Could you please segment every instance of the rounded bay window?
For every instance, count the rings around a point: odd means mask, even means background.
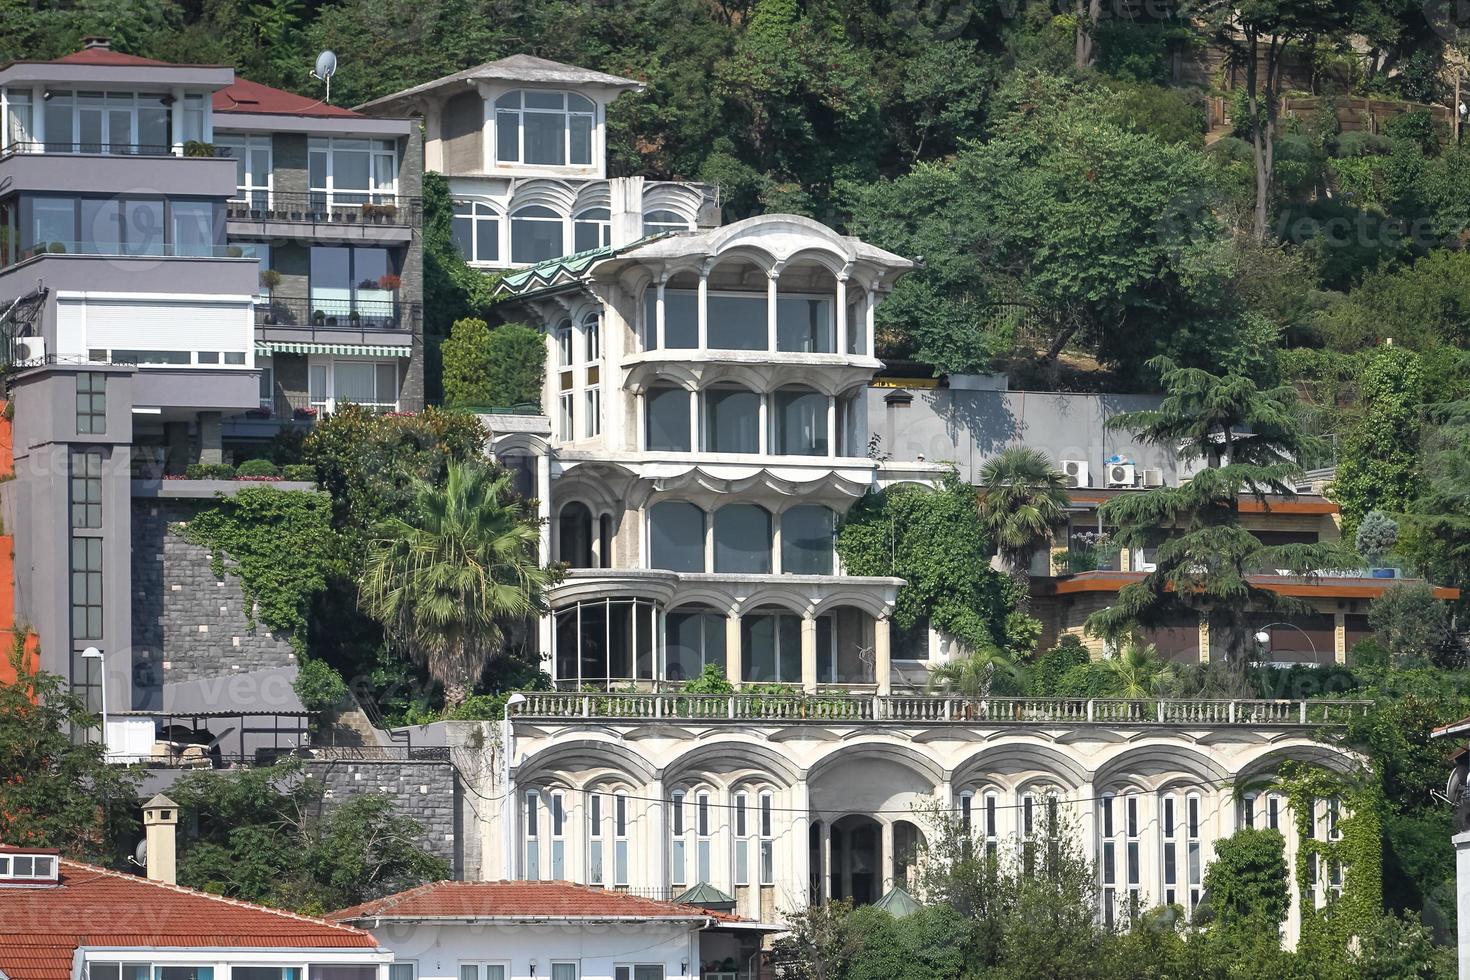
[[[693,451],[691,419],[691,393],[681,388],[670,386],[653,386],[645,394],[645,448],[650,451],[688,452]]]
[[[783,573],[805,575],[832,575],[834,570],[833,551],[836,519],[833,511],[822,505],[798,505],[783,512],[780,519],[781,539],[781,567]]]
[[[723,506],[714,513],[714,572],[721,573],[770,574],[772,565],[771,530],[771,514],[759,505],[736,503]]]
[[[704,452],[755,454],[760,452],[760,417],[761,395],[738,387],[716,386],[704,392]]]
[[[608,597],[581,601],[554,612],[554,652],[557,681],[569,687],[579,687],[584,684],[608,685],[654,679],[657,618],[657,608],[652,599]]]
[[[558,522],[558,559],[572,568],[593,568],[593,521],[590,509],[582,502],[570,502],[562,508]]]
[[[665,501],[653,505],[649,510],[650,567],[679,572],[701,572],[705,571],[704,513],[696,504],[680,501]]]
[[[664,630],[666,663],[664,678],[671,681],[687,681],[699,678],[707,666],[717,667],[723,676],[726,660],[726,616],[712,608],[704,606],[683,606],[666,613]]]
[[[780,455],[796,455],[827,456],[829,450],[828,427],[829,397],[813,390],[799,387],[788,387],[777,390],[773,397],[774,418],[773,429],[774,444],[773,453]]]

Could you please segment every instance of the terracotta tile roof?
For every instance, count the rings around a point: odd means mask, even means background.
[[[112,66],[180,67],[173,63],[136,56],[104,48],[87,48],[53,59],[54,63]]]
[[[323,103],[320,99],[303,96],[238,77],[233,83],[213,94],[213,108],[216,113],[249,113],[322,117],[335,117],[362,118],[361,114],[346,108]]]
[[[261,947],[272,948],[377,948],[377,941],[366,932],[335,922],[298,915],[115,872],[77,862],[61,860],[59,885],[0,889],[0,972],[12,980],[69,980],[74,949],[83,946],[203,948]]]
[[[641,897],[614,890],[591,887],[564,881],[444,881],[436,882],[328,914],[328,918],[341,922],[380,918],[520,919],[558,918],[615,919],[620,918],[681,920],[707,918],[728,922],[744,921],[741,917],[687,905]]]

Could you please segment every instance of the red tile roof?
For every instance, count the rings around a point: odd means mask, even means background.
[[[173,63],[136,56],[104,48],[86,48],[52,60],[56,63],[113,66],[179,67]]]
[[[82,946],[202,948],[377,948],[377,941],[366,932],[342,924],[285,912],[111,871],[63,859],[59,885],[0,889],[0,972],[12,980],[69,980],[74,950]]]
[[[302,96],[245,79],[237,77],[233,84],[215,92],[213,96],[213,110],[218,113],[257,113],[261,114],[363,118],[361,114],[346,108],[327,104],[316,98]]]
[[[744,921],[738,916],[564,881],[444,881],[436,882],[328,914],[331,919],[342,922],[379,918],[520,919],[574,918],[597,919],[649,919],[682,920],[710,918],[728,922]]]

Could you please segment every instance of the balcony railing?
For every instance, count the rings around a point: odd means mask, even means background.
[[[156,157],[181,155],[177,148],[170,144],[129,144],[125,143],[49,141],[18,141],[8,144],[0,153],[0,160],[23,154],[54,154],[139,156]],[[229,148],[215,146],[212,153],[197,154],[206,157],[230,157]]]
[[[52,240],[23,246],[17,249],[14,261],[19,262],[44,255],[79,255],[127,258],[184,257],[191,258],[239,258],[243,255],[239,246],[189,243],[155,242],[120,242]]]
[[[1371,702],[1338,700],[1167,700],[987,698],[917,696],[769,694],[685,695],[674,693],[622,694],[527,692],[524,701],[510,709],[516,718],[539,719],[594,718],[608,720],[688,720],[1012,724],[1037,723],[1135,725],[1337,726],[1367,714]]]
[[[418,197],[367,192],[340,191],[326,192],[288,192],[263,190],[245,193],[227,203],[227,217],[230,221],[281,222],[318,225],[347,226],[394,226],[417,227],[422,224],[422,199]]]
[[[257,326],[298,328],[332,334],[339,339],[342,331],[383,332],[412,332],[418,328],[421,315],[421,305],[390,300],[361,300],[286,298],[273,298],[256,304],[255,317]]]

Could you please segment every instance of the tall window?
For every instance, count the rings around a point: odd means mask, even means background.
[[[97,640],[103,638],[103,594],[102,539],[97,537],[73,537],[71,543],[71,599],[73,640]]]
[[[679,790],[672,792],[670,804],[670,884],[676,886],[682,886],[686,883],[685,870],[685,803],[686,795],[684,791]]]
[[[0,141],[7,148],[19,145],[27,149],[34,138],[34,109],[31,92],[27,90],[11,89],[5,93],[6,110],[3,137]]]
[[[1108,793],[1100,799],[1101,872],[1104,926],[1111,930],[1116,923],[1117,882],[1116,823],[1116,797]]]
[[[576,439],[575,422],[576,411],[575,406],[576,393],[575,391],[573,334],[571,322],[564,320],[556,328],[555,339],[557,348],[559,416],[559,436],[564,442]]]
[[[726,660],[726,616],[712,609],[686,606],[667,612],[665,619],[665,678],[674,681],[694,680],[702,675],[706,666],[716,666],[723,676]]]
[[[805,388],[782,388],[774,394],[774,454],[824,456],[829,452],[828,427],[829,398],[825,395]]]
[[[162,155],[172,152],[170,108],[163,103],[164,96],[155,93],[139,94],[127,92],[74,92],[51,90],[43,103],[47,136],[45,148],[47,152],[102,154],[141,154]],[[185,112],[186,126],[190,118],[189,109],[198,108],[198,135],[186,135],[185,139],[203,139],[202,100],[196,95],[185,97],[184,104],[175,106]],[[20,101],[26,114],[25,127],[28,137],[31,103],[28,95]],[[17,97],[12,90],[8,100],[14,105]]]
[[[1199,796],[1191,794],[1186,798],[1186,836],[1189,894],[1189,906],[1188,911],[1192,915],[1199,905],[1202,892],[1203,868],[1202,845],[1200,827],[1201,815],[1200,811],[1201,801]]]
[[[774,851],[773,798],[772,793],[764,792],[759,796],[759,883],[764,886],[774,885]]]
[[[488,203],[459,200],[454,202],[454,210],[451,222],[451,237],[465,261],[475,263],[497,263],[500,259],[500,216]]]
[[[71,455],[71,481],[70,485],[71,525],[73,529],[98,529],[102,527],[102,454],[97,451],[73,451]]]
[[[680,501],[665,501],[653,505],[649,511],[650,567],[683,572],[701,572],[705,570],[704,549],[704,512],[694,504]]]
[[[588,798],[588,835],[589,839],[588,862],[588,883],[599,886],[604,884],[603,824],[602,809],[604,795],[593,793]]]
[[[628,797],[623,793],[618,793],[614,798],[614,844],[615,874],[614,883],[618,886],[627,886],[629,882],[629,826]]]
[[[495,100],[496,156],[497,162],[553,166],[590,166],[592,162],[592,137],[595,124],[595,105],[591,100],[574,93],[521,90],[504,94]]]
[[[601,413],[600,396],[600,316],[594,312],[582,320],[582,338],[585,357],[584,378],[584,435],[590,438],[600,434]]]
[[[397,147],[394,141],[388,140],[324,137],[309,139],[309,179],[312,196],[320,205],[375,203],[391,203],[397,192]]]
[[[760,452],[760,394],[743,389],[731,387],[713,387],[704,392],[704,450],[708,452],[754,454]]]
[[[1140,797],[1135,794],[1129,794],[1125,799],[1125,852],[1128,902],[1127,911],[1131,921],[1141,908],[1142,897],[1141,886]]]
[[[960,793],[959,802],[960,822],[964,834],[967,838],[973,834],[973,819],[974,793],[970,791]]]
[[[710,795],[706,792],[700,792],[696,798],[696,869],[698,883],[710,883],[711,875],[712,831]]]
[[[714,572],[719,573],[768,574],[771,570],[771,514],[759,505],[737,503],[724,505],[714,513]]]
[[[681,388],[662,386],[650,387],[644,397],[646,422],[645,449],[652,451],[688,452],[692,450],[691,434],[691,394]]]
[[[309,287],[313,322],[319,325],[347,325],[382,322],[392,317],[396,310],[396,293],[399,283],[394,256],[388,249],[368,246],[314,246],[310,248]]]
[[[984,827],[986,855],[991,860],[995,860],[998,856],[998,795],[993,792],[987,792],[984,798]]]
[[[783,611],[774,611],[768,608],[741,616],[741,629],[743,660],[743,680],[749,682],[799,683],[801,679],[800,617]]]
[[[610,246],[610,211],[606,208],[587,208],[573,216],[573,252],[580,252]]]
[[[1034,794],[1026,793],[1021,798],[1020,840],[1023,872],[1029,875],[1035,871],[1036,827],[1036,802]]]
[[[251,209],[265,209],[270,207],[270,195],[272,180],[272,137],[265,134],[218,134],[214,141],[217,146],[226,149],[236,162],[237,184],[236,200],[245,202]]]
[[[1178,846],[1176,797],[1169,795],[1162,798],[1160,802],[1160,817],[1161,855],[1163,891],[1163,903],[1169,906],[1178,903]]]
[[[643,232],[645,236],[669,232],[688,230],[689,224],[682,216],[670,210],[659,209],[646,212],[643,218]]]
[[[513,212],[510,219],[511,243],[511,262],[517,264],[531,264],[559,257],[564,254],[564,217],[550,208],[540,205],[527,205]]]
[[[396,410],[398,402],[398,364],[391,361],[335,360],[327,364],[311,364],[308,373],[309,400],[323,411],[329,411],[348,402],[372,409],[387,411]]]
[[[749,843],[750,827],[747,794],[742,792],[734,796],[734,845],[735,849],[734,872],[734,884],[738,886],[749,885]]]
[[[540,854],[538,830],[539,816],[539,795],[535,790],[526,792],[525,829],[525,858],[526,862],[525,879],[534,881],[540,879],[539,860]]]
[[[566,844],[565,836],[566,824],[565,795],[561,792],[555,792],[550,797],[551,866],[551,876],[553,880],[566,880],[565,850]]]
[[[84,372],[76,375],[76,418],[78,434],[105,434],[107,430],[106,425],[106,375],[98,372]]]
[[[833,556],[836,519],[833,511],[822,505],[804,504],[789,508],[780,515],[782,572],[786,574],[831,575],[833,571]]]

